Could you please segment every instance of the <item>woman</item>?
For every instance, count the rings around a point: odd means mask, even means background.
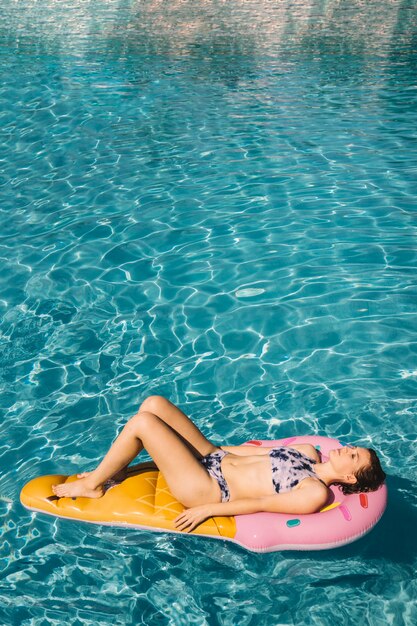
[[[264,511],[297,514],[313,513],[321,509],[329,498],[329,484],[340,484],[344,493],[375,490],[383,483],[385,476],[375,452],[371,449],[346,447],[332,450],[328,461],[322,462],[316,449],[310,444],[276,448],[245,446],[216,446],[208,441],[188,417],[177,407],[161,396],[150,396],[142,403],[137,414],[130,419],[102,461],[94,471],[78,475],[78,480],[52,487],[58,497],[82,497],[97,498],[103,495],[105,482],[125,469],[144,447],[149,453],[164,476],[172,494],[187,508],[175,521],[176,529],[190,531],[208,517],[254,513]]]

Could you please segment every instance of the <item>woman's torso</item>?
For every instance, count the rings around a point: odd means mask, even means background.
[[[319,460],[318,452],[315,453],[316,458],[312,458],[314,453],[310,457],[292,448],[275,448],[275,460],[271,459],[271,449],[265,449],[265,454],[249,456],[242,456],[229,453],[223,458],[221,465],[224,477],[229,487],[231,500],[243,498],[264,497],[298,488],[303,480],[317,481],[313,472],[309,472],[307,467],[314,468],[314,462]],[[295,471],[295,476],[291,477],[287,470],[295,462],[297,467],[305,466],[305,470]],[[279,451],[284,450],[289,453],[281,461]],[[292,456],[291,451],[297,453]],[[275,468],[273,477],[273,464]],[[303,465],[299,464],[300,459]]]

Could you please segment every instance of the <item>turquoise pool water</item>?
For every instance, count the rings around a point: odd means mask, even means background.
[[[3,0],[0,21],[0,115],[2,143],[0,177],[0,363],[2,560],[0,596],[0,624],[239,625],[416,624],[416,535],[417,290],[416,283],[417,99],[416,2],[348,2],[237,2],[29,1]],[[314,433],[378,448],[389,476],[390,502],[384,518],[368,536],[346,548],[320,553],[251,554],[231,543],[90,526],[30,514],[19,505],[20,486],[38,474],[91,468],[141,400],[157,392],[180,404],[213,439],[231,442]]]

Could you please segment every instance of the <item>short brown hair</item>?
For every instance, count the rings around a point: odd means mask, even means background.
[[[357,471],[355,475],[357,482],[353,484],[347,483],[334,483],[339,485],[344,495],[347,495],[355,493],[375,491],[382,485],[386,477],[386,475],[381,466],[380,461],[374,449],[368,449],[370,456],[370,460],[369,464]]]

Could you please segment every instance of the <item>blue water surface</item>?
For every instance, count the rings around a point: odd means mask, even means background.
[[[416,538],[417,288],[416,284],[417,100],[417,6],[415,0],[297,0],[168,1],[100,0],[3,1],[0,16],[0,258],[0,443],[2,540],[0,623],[7,625],[189,625],[254,626],[360,624],[401,626],[417,623]],[[29,513],[18,503],[21,486],[35,475],[93,468],[119,429],[148,394],[162,394],[179,404],[214,441],[241,442],[251,438],[275,438],[314,433],[377,448],[389,477],[390,503],[382,520],[369,535],[348,547],[324,552],[253,554],[233,544],[200,538],[86,525]]]

